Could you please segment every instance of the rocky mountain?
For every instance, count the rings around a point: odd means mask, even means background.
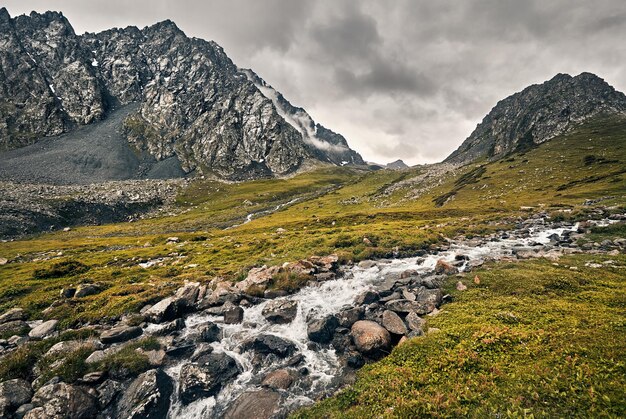
[[[393,162],[389,163],[385,165],[385,168],[392,170],[401,170],[406,169],[410,167],[400,159]]]
[[[303,109],[294,107],[277,92],[258,78],[250,79],[251,71],[240,71],[216,43],[188,37],[171,21],[164,21],[143,29],[132,27],[113,29],[96,34],[77,35],[66,18],[58,12],[34,13],[11,18],[3,7],[0,16],[0,149],[9,150],[31,145],[51,136],[58,136],[52,147],[65,143],[80,144],[80,148],[90,148],[91,138],[87,135],[71,142],[63,134],[76,132],[78,127],[106,121],[116,110],[124,108],[126,113],[114,130],[125,139],[125,156],[139,155],[132,163],[145,169],[122,174],[121,179],[148,175],[152,166],[166,160],[177,165],[171,172],[214,174],[220,177],[235,180],[286,174],[297,170],[306,160],[313,159],[338,164],[363,164],[360,156],[349,148],[344,138],[314,122]],[[82,162],[91,172],[108,167],[102,154],[92,151]],[[12,155],[10,159],[15,167],[24,167],[26,162]],[[59,151],[51,167],[63,160],[63,152]],[[47,158],[39,158],[38,165],[45,170]],[[36,149],[21,154],[32,158]]]
[[[538,85],[533,85],[499,102],[489,113],[460,147],[447,158],[445,162],[462,164],[484,158],[496,159],[512,152],[527,149],[535,145],[540,144],[568,131],[586,120],[600,114],[626,114],[626,96],[616,90],[602,79],[592,73],[583,73],[575,77],[565,74],[559,74],[550,80]]]

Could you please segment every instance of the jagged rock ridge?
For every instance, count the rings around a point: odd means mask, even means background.
[[[139,103],[138,110],[125,119],[122,130],[132,148],[140,153],[147,153],[158,161],[176,157],[185,173],[197,171],[235,180],[290,173],[298,169],[305,160],[312,158],[339,164],[344,156],[316,147],[285,119],[273,101],[265,96],[227,56],[219,45],[196,38],[189,38],[170,20],[141,29],[135,27],[117,28],[95,34],[76,35],[69,22],[61,13],[49,12],[11,18],[4,7],[0,13],[0,149],[13,149],[34,143],[43,137],[61,134],[106,118],[115,108],[135,102]],[[349,164],[361,164],[360,156],[348,148],[344,138],[317,125],[317,137],[341,149]]]
[[[616,90],[602,79],[592,73],[583,73],[575,77],[565,74],[559,74],[545,83],[531,86],[499,102],[489,113],[460,147],[447,158],[445,162],[462,164],[483,158],[495,159],[517,150],[523,150],[554,138],[586,120],[600,114],[626,114],[626,96]]]

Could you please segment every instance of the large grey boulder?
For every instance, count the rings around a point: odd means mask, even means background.
[[[333,339],[333,335],[339,324],[338,318],[332,315],[328,315],[320,319],[315,319],[308,322],[307,327],[307,334],[309,339],[314,342],[321,343],[328,343]]]
[[[293,343],[285,339],[276,336],[274,335],[264,334],[255,337],[243,343],[242,347],[244,351],[248,350],[252,350],[258,354],[266,355],[273,354],[281,358],[293,355],[297,349]]]
[[[55,330],[59,320],[48,320],[33,328],[29,333],[29,337],[36,339],[40,339],[52,334]]]
[[[170,405],[170,399],[173,389],[173,384],[171,379],[166,373],[159,369],[154,369],[146,372],[137,377],[130,385],[123,395],[117,405],[118,417],[122,417],[126,419],[165,419]]]
[[[7,417],[20,406],[27,403],[31,400],[33,393],[30,383],[22,379],[12,379],[0,383],[0,417]]]
[[[137,337],[141,335],[143,331],[141,327],[135,326],[120,325],[112,328],[103,332],[100,337],[101,342],[105,344],[124,342]]]
[[[293,321],[297,314],[297,309],[298,305],[297,301],[289,300],[275,300],[267,303],[263,309],[262,314],[269,323],[284,324],[289,323]]]
[[[231,406],[226,410],[224,417],[226,419],[270,419],[280,407],[280,393],[269,389],[260,389],[246,392],[239,396]]]
[[[179,379],[179,398],[185,405],[198,399],[217,395],[223,386],[234,379],[240,373],[240,369],[235,360],[231,357],[223,353],[209,353],[199,358],[197,362],[184,364],[181,368]]]
[[[384,310],[382,317],[382,326],[388,331],[393,334],[398,335],[403,335],[407,333],[407,328],[403,320],[394,312],[389,310]]]
[[[101,293],[102,289],[99,285],[95,284],[90,284],[86,283],[88,284],[81,284],[77,287],[75,292],[73,296],[76,298],[80,298]]]
[[[12,321],[21,321],[26,320],[26,314],[23,309],[19,308],[13,308],[6,311],[1,315],[0,316],[0,324],[6,323]]]
[[[35,394],[31,402],[35,407],[26,414],[25,419],[84,419],[93,418],[98,412],[97,402],[94,396],[88,393],[78,386],[74,386],[61,382],[54,384],[44,385]]]

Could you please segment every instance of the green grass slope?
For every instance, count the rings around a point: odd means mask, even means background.
[[[536,211],[547,211],[555,218],[582,219],[593,215],[598,205],[617,213],[626,211],[626,118],[597,118],[573,132],[497,162],[477,162],[434,180],[426,166],[405,171],[366,172],[347,168],[323,168],[289,178],[229,184],[199,179],[179,196],[174,213],[135,222],[83,227],[0,244],[0,257],[11,260],[0,268],[0,312],[12,307],[24,307],[31,319],[59,319],[63,328],[104,321],[138,311],[143,305],[157,301],[187,280],[207,282],[216,277],[239,281],[251,266],[276,265],[317,254],[338,253],[344,261],[412,254],[456,235],[473,236],[512,226],[518,218]],[[622,416],[624,402],[617,390],[623,389],[624,343],[624,256],[615,257],[616,265],[600,271],[585,268],[586,256],[577,256],[566,262],[579,268],[579,272],[538,261],[493,266],[480,272],[481,284],[456,298],[439,317],[429,320],[430,325],[443,331],[403,345],[384,361],[364,369],[355,387],[305,412],[303,416],[381,415],[410,416],[412,411],[431,416],[523,415],[525,409],[537,416],[562,414]],[[66,286],[96,282],[104,289],[101,293],[78,299],[61,299],[58,294]],[[41,348],[19,355],[30,364]],[[615,226],[610,234],[623,237],[623,226]],[[156,260],[156,266],[143,269],[138,263]],[[608,231],[597,231],[591,239],[600,240]],[[178,236],[178,244],[166,241],[170,236]],[[242,224],[251,212],[256,214],[249,223]]]

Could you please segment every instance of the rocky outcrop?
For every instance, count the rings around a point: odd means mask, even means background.
[[[179,382],[179,396],[182,402],[186,404],[198,399],[216,395],[224,385],[236,377],[240,371],[234,359],[223,353],[212,353],[202,357],[202,363],[192,363],[186,364],[181,367]]]
[[[460,147],[447,158],[445,162],[462,164],[485,158],[496,159],[514,151],[523,151],[566,132],[586,120],[600,114],[626,114],[626,95],[617,91],[602,79],[591,73],[583,73],[575,77],[565,74],[560,74],[542,84],[531,86],[499,102],[489,113]]]
[[[166,417],[169,407],[170,399],[173,389],[173,384],[171,379],[166,373],[159,369],[147,371],[136,378],[130,385],[117,405],[117,409],[118,415],[131,419],[153,419]]]
[[[131,27],[109,30],[96,34],[76,35],[67,19],[58,12],[34,13],[12,19],[3,7],[0,11],[0,63],[3,70],[0,80],[0,149],[11,149],[34,143],[42,137],[56,135],[108,118],[114,109],[133,103],[139,104],[117,127],[127,141],[127,149],[149,156],[159,163],[174,158],[184,173],[196,171],[236,180],[287,174],[299,168],[306,159],[316,159],[336,164],[363,164],[360,156],[349,148],[343,137],[313,122],[304,110],[292,106],[275,89],[269,95],[262,84],[248,78],[249,72],[240,71],[216,43],[188,37],[170,20],[141,29]],[[306,119],[306,128],[294,122]],[[280,95],[278,101],[271,95]]]
[[[86,419],[94,417],[98,411],[95,397],[94,397],[79,387],[60,382],[61,383],[45,385],[36,392],[31,402],[35,407],[26,414],[25,419],[54,419],[67,418]]]

